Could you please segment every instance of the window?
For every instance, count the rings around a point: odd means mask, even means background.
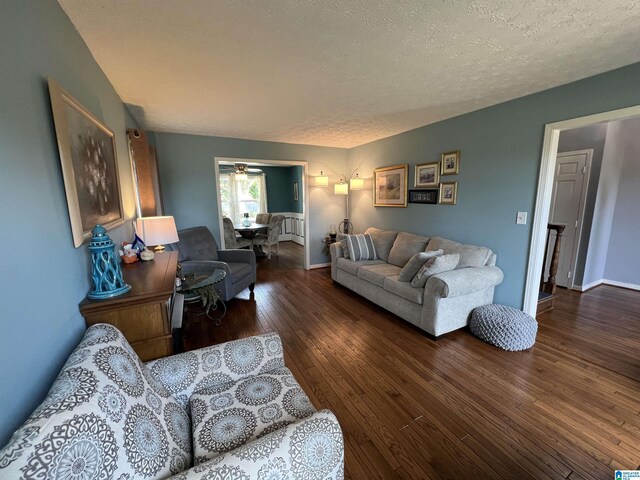
[[[223,174],[220,178],[221,208],[223,216],[231,218],[234,223],[240,223],[247,212],[250,218],[254,219],[257,213],[267,211],[266,204],[266,186],[264,175],[250,175],[246,180],[236,181],[234,174]]]

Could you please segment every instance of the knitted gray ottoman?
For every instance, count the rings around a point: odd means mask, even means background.
[[[528,349],[534,345],[537,331],[537,323],[534,318],[519,310],[508,306],[494,304],[479,307],[473,310],[470,322],[470,328],[472,333],[479,338],[495,346],[508,351],[518,351]]]

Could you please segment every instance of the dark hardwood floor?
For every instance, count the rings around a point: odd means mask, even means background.
[[[346,478],[361,479],[425,478],[440,479],[613,479],[614,469],[640,469],[640,385],[638,373],[638,341],[640,337],[640,293],[602,287],[585,294],[566,293],[567,299],[552,312],[541,315],[538,342],[527,352],[510,353],[492,347],[463,330],[452,333],[436,342],[405,322],[346,289],[332,283],[328,269],[305,271],[288,262],[282,252],[279,261],[260,261],[255,296],[247,290],[228,304],[228,313],[219,328],[205,322],[193,324],[186,347],[190,349],[275,330],[283,337],[287,364],[317,407],[333,409],[340,421],[345,435]]]

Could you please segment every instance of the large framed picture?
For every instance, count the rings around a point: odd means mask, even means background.
[[[415,166],[414,188],[437,188],[439,183],[439,161],[434,163],[420,164]]]
[[[124,219],[114,137],[114,133],[64,90],[60,86],[55,80],[49,79],[49,89],[65,188],[72,233],[75,247],[79,247],[91,234],[91,230],[97,223],[109,230],[124,223]]]
[[[407,187],[408,167],[407,163],[399,165],[374,169],[374,206],[403,207],[407,207]]]
[[[455,150],[457,151],[446,152],[441,155],[441,175],[454,175],[459,173],[460,157],[461,153],[460,150]]]
[[[447,183],[441,183],[439,191],[439,203],[447,205],[455,205],[457,202],[457,182],[451,182]]]

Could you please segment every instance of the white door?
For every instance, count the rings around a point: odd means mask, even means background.
[[[556,284],[563,287],[572,288],[576,259],[580,238],[592,153],[591,149],[572,152],[558,153],[557,158],[549,223],[566,225],[562,237],[558,268],[556,276]],[[545,279],[547,278],[553,250],[555,243],[555,231],[550,231],[549,246],[545,268]]]

